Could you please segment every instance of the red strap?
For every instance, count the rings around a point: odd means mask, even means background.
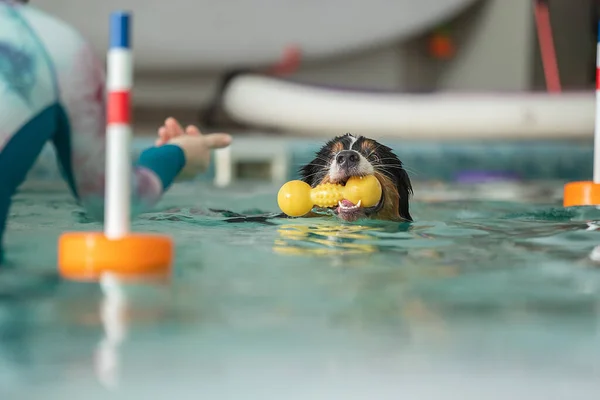
[[[291,45],[285,48],[282,58],[279,62],[268,69],[267,73],[275,75],[282,76],[289,75],[295,72],[299,67],[301,59],[301,51],[299,47],[294,45]]]
[[[539,43],[546,83],[547,91],[556,93],[561,92],[560,78],[557,63],[555,49],[552,34],[552,30],[547,1],[535,0],[535,18],[537,30],[537,34]]]

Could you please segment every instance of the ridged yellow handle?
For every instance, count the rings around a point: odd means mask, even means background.
[[[337,184],[326,183],[318,186],[314,188],[310,191],[310,197],[312,204],[321,207],[333,207],[337,205],[339,201],[343,200],[344,196],[343,194],[344,190],[344,186]]]
[[[370,175],[363,177],[351,177],[347,182],[345,186],[337,184],[326,183],[313,188],[305,182],[298,180],[288,182],[281,187],[278,194],[278,204],[281,210],[286,214],[290,216],[301,216],[310,212],[315,205],[321,207],[335,207],[339,201],[346,199],[350,201],[354,204],[361,202],[361,207],[371,207],[376,205],[381,200],[382,190],[379,180],[374,176]]]

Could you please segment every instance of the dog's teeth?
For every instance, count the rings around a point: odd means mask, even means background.
[[[347,210],[354,210],[359,208],[361,204],[361,203],[360,199],[359,201],[356,205],[348,206],[344,205],[341,201],[338,201],[338,205],[340,209]]]

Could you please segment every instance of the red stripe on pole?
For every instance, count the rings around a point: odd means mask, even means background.
[[[596,68],[596,90],[600,90],[600,68]]]
[[[131,97],[129,91],[108,92],[107,115],[107,124],[130,124],[131,120],[131,107],[130,103]]]

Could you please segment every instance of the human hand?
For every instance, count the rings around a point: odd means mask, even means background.
[[[232,139],[230,135],[225,133],[202,134],[198,128],[192,125],[186,126],[185,131],[175,118],[167,118],[163,126],[158,129],[158,137],[155,143],[158,147],[165,144],[172,144],[180,146],[184,152],[186,161],[183,171],[180,173],[181,177],[194,176],[206,170],[210,162],[210,155],[212,150],[217,149],[224,148],[230,145]]]

